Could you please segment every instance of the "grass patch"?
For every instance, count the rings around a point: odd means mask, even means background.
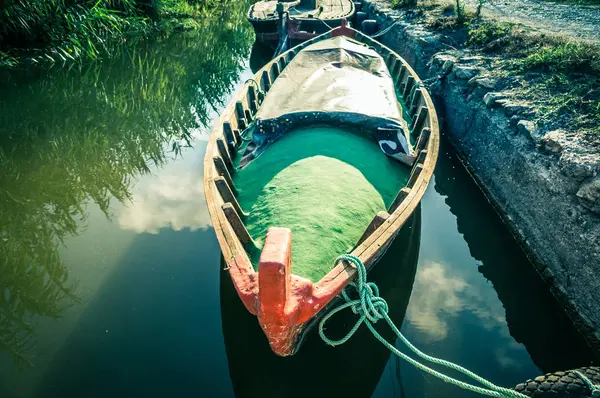
[[[591,132],[600,137],[600,47],[592,44],[571,41],[563,37],[550,36],[534,32],[521,25],[509,23],[499,23],[488,21],[472,21],[466,43],[476,51],[481,51],[495,56],[498,66],[512,83],[512,91],[517,98],[530,103],[535,107],[537,124],[550,128],[558,127]]]

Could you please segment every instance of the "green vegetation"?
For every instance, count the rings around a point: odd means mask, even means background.
[[[245,223],[258,246],[262,247],[267,230],[271,225],[292,229],[292,251],[293,273],[316,281],[320,280],[333,266],[335,258],[353,247],[377,212],[384,210],[393,200],[399,189],[406,184],[410,170],[384,155],[375,143],[356,134],[333,128],[320,127],[299,129],[289,133],[270,146],[268,150],[244,168],[235,173],[235,183],[238,188],[240,205],[251,213]],[[256,267],[258,261],[258,254],[253,260]]]
[[[94,203],[109,217],[111,200],[129,201],[130,186],[137,176],[177,155],[181,147],[187,144],[193,132],[208,126],[215,108],[219,107],[237,79],[247,57],[253,36],[245,21],[246,2],[232,3],[199,21],[200,29],[166,37],[159,40],[139,42],[134,46],[119,46],[108,60],[54,70],[50,75],[38,70],[5,72],[0,81],[9,83],[0,86],[0,254],[0,351],[8,352],[18,365],[25,366],[34,361],[31,352],[35,344],[34,320],[39,316],[58,318],[64,310],[77,301],[75,282],[68,279],[68,266],[61,261],[58,250],[63,239],[78,234],[85,225],[87,204]]]
[[[57,0],[6,0],[0,3],[0,68],[13,68],[19,66],[25,59],[34,63],[63,63],[86,59],[96,59],[99,55],[113,52],[112,44],[133,40],[168,29],[185,29],[194,25],[187,18],[205,17],[228,3],[215,0],[77,0],[70,1]]]
[[[471,23],[467,45],[479,50],[499,56],[498,66],[506,72],[507,82],[512,85],[515,98],[535,105],[537,112],[536,120],[540,126],[551,126],[556,122],[568,120],[568,128],[574,130],[583,130],[600,134],[600,56],[600,47],[592,44],[571,41],[565,38],[549,36],[532,32],[517,24],[480,21]]]

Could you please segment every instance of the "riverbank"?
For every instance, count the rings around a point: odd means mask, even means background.
[[[367,1],[363,9],[383,27],[397,23],[381,40],[409,61],[422,78],[443,77],[431,88],[437,99],[437,108],[444,119],[444,131],[477,181],[533,261],[542,277],[598,355],[600,351],[600,278],[600,179],[597,175],[600,168],[600,107],[597,102],[600,97],[600,52],[595,46],[548,35],[524,26],[475,18],[458,24],[452,7],[432,4],[416,9],[391,9],[388,1]]]
[[[87,60],[94,60],[102,56],[110,55],[115,52],[114,45],[138,40],[175,30],[188,30],[197,27],[197,21],[219,11],[226,4],[211,0],[166,0],[162,1],[148,0],[107,0],[66,2],[58,0],[35,1],[29,0],[9,0],[0,4],[0,70],[22,68],[35,64],[51,65],[72,63]]]

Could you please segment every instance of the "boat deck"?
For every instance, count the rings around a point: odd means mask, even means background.
[[[305,5],[298,1],[283,3],[290,16],[295,19],[308,19],[317,18],[323,20],[337,20],[351,16],[354,10],[354,3],[350,0],[320,0],[317,8],[313,8]],[[277,16],[275,12],[277,1],[260,1],[252,6],[249,13],[249,19],[262,20],[276,19]]]

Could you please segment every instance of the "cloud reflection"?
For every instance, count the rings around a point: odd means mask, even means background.
[[[202,171],[192,171],[178,171],[172,174],[161,174],[153,178],[141,180],[133,196],[133,203],[123,209],[119,216],[119,223],[122,229],[133,230],[137,232],[158,233],[159,229],[167,227],[177,231],[188,228],[192,230],[209,227],[210,221],[204,198]]]
[[[407,312],[407,320],[420,331],[415,337],[423,343],[430,343],[444,340],[448,335],[451,318],[458,316],[461,311],[467,311],[479,319],[479,323],[483,328],[490,330],[505,324],[505,316],[503,308],[497,304],[497,298],[491,297],[495,292],[483,288],[475,283],[470,283],[464,278],[459,275],[452,275],[453,268],[437,262],[430,262],[420,266],[416,276],[413,292]]]

